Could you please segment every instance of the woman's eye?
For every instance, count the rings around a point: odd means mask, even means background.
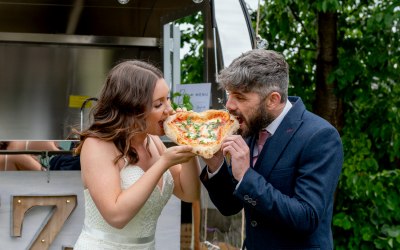
[[[165,102],[165,100],[161,100],[157,102],[156,101],[154,107],[157,108],[161,108],[162,106],[167,104],[168,102],[169,104],[170,98],[168,97],[167,97]]]

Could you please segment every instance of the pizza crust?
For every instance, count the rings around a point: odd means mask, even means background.
[[[211,158],[221,147],[221,143],[224,138],[235,133],[239,128],[239,123],[237,119],[226,111],[222,110],[208,110],[200,113],[189,111],[178,112],[175,114],[170,116],[165,120],[163,125],[165,133],[165,135],[169,138],[175,143],[179,145],[189,145],[193,147],[192,152],[203,157],[207,159]],[[179,131],[175,122],[185,120],[189,117],[197,121],[201,120],[204,121],[208,121],[212,119],[220,118],[223,122],[220,134],[215,142],[201,144],[188,142],[186,138],[181,138],[185,135]]]

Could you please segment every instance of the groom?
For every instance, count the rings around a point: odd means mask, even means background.
[[[251,50],[236,58],[229,67],[221,71],[218,78],[220,84],[228,93],[226,108],[237,117],[240,123],[239,135],[231,135],[224,140],[220,151],[210,159],[204,159],[207,165],[203,170],[200,177],[212,201],[221,213],[226,216],[235,214],[244,209],[246,220],[246,237],[243,248],[250,250],[263,249],[316,249],[329,250],[333,249],[333,242],[331,226],[334,196],[343,162],[343,152],[341,139],[336,129],[324,119],[307,111],[300,97],[288,97],[289,67],[282,55],[274,51],[262,50]],[[229,153],[232,158],[229,166],[223,157]],[[262,136],[266,141],[262,142]]]

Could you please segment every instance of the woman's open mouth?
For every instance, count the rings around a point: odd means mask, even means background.
[[[160,121],[158,122],[161,129],[164,129],[164,125],[163,127],[164,121]]]

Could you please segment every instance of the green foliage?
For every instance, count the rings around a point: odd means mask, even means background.
[[[347,1],[327,0],[306,1],[294,0],[265,0],[261,10],[260,35],[269,41],[269,48],[282,52],[286,57],[291,68],[291,80],[289,94],[301,96],[309,109],[315,97],[316,43],[318,30],[316,17],[319,11],[323,12],[330,11],[338,13],[338,65],[328,80],[338,82],[337,94],[344,102],[345,119],[342,134],[345,156],[343,169],[336,196],[333,226],[335,249],[400,249],[400,154],[400,83],[400,1],[381,1],[376,0],[362,1],[351,0]],[[256,13],[252,13],[252,20],[256,21]]]
[[[280,52],[284,54],[291,68],[290,75],[291,79],[289,89],[290,94],[301,96],[309,109],[315,98],[314,96],[315,88],[316,42],[317,31],[314,27],[316,18],[316,13],[308,10],[312,7],[308,2],[294,1],[275,1],[269,0],[261,7],[260,20],[264,20],[259,25],[260,35],[269,42],[269,48]],[[256,13],[252,14],[253,25],[255,28]]]
[[[203,82],[204,48],[204,20],[202,12],[199,12],[193,15],[187,16],[175,21],[175,24],[180,25],[181,37],[181,50],[186,51],[181,59],[181,84],[199,83]],[[171,103],[172,107],[175,111],[178,108],[185,108],[188,110],[193,110],[193,106],[190,99],[190,95],[185,93],[175,92],[172,94]]]
[[[173,95],[171,103],[173,109],[175,110],[178,108],[185,108],[188,110],[193,110],[193,106],[190,100],[190,96],[187,94],[182,94],[179,92],[174,92]]]
[[[399,189],[400,181],[400,172],[397,170],[384,170],[376,173],[377,162],[368,155],[362,153],[352,156],[346,164],[340,185],[336,205],[338,209],[334,217],[333,223],[335,230],[335,241],[336,249],[398,249],[400,246],[400,215],[397,211],[400,206],[400,193]],[[354,162],[359,164],[356,169],[350,164]],[[358,158],[364,158],[365,160],[361,162]]]
[[[181,84],[196,83],[203,83],[204,48],[204,20],[203,15],[200,11],[196,14],[179,19],[176,23],[180,24],[181,34],[181,48],[187,48],[187,53],[185,53],[181,59]]]

